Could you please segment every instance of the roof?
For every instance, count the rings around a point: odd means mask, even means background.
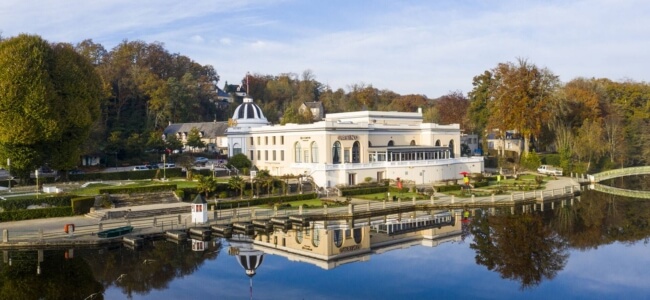
[[[204,197],[200,194],[198,194],[195,198],[192,203],[195,204],[207,204],[207,202]]]
[[[323,107],[322,102],[316,101],[314,102],[304,102],[303,104],[307,107],[311,109],[322,109]]]
[[[177,123],[171,124],[165,128],[163,133],[167,136],[171,134],[175,134],[179,132],[184,132],[189,133],[193,127],[203,133],[203,137],[206,138],[222,136],[225,136],[225,132],[228,127],[228,122],[198,122],[196,123]]]

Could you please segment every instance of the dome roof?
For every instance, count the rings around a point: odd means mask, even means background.
[[[268,125],[268,120],[264,116],[262,111],[260,107],[254,103],[253,104],[253,99],[249,97],[245,97],[242,104],[239,105],[235,110],[232,119],[237,121],[237,124],[257,124]]]

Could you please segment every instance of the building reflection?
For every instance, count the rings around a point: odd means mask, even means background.
[[[344,264],[369,260],[371,255],[418,245],[433,247],[445,242],[461,240],[462,226],[456,216],[449,212],[428,213],[424,212],[413,212],[407,215],[385,216],[379,219],[369,220],[350,220],[313,222],[307,226],[294,226],[290,229],[278,227],[268,230],[260,230],[254,237],[250,245],[254,249],[264,253],[282,256],[292,261],[309,263],[327,270],[332,269]]]

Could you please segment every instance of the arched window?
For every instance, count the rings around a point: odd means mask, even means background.
[[[320,229],[316,229],[314,228],[312,232],[312,244],[314,247],[318,247],[320,243]]]
[[[295,239],[297,244],[301,244],[303,240],[303,235],[302,228],[300,228],[296,230],[296,235]]]
[[[341,247],[343,242],[343,230],[339,229],[337,229],[333,231],[333,239],[334,243],[337,248]]]
[[[360,244],[362,240],[362,228],[355,228],[353,231],[354,240],[356,244]]]
[[[296,163],[300,163],[301,161],[301,147],[299,142],[296,142],[294,145],[295,161]]]
[[[441,146],[440,140],[436,140],[435,145],[437,147]]]
[[[410,145],[411,146],[415,146],[416,144],[415,140],[411,140]]]
[[[394,144],[393,140],[390,140],[387,145],[389,147],[394,146]]]
[[[454,158],[454,141],[452,140],[450,140],[449,144],[450,158]]]
[[[336,141],[333,145],[332,150],[332,163],[335,164],[340,164],[341,162],[341,146],[340,142]]]
[[[239,143],[235,143],[233,146],[233,154],[231,155],[234,155],[242,153],[242,149],[240,144]]]
[[[313,163],[317,163],[318,161],[318,147],[316,142],[312,142],[311,145],[310,149],[311,151],[311,162]]]
[[[352,163],[360,163],[360,143],[357,141],[355,141],[352,148]]]

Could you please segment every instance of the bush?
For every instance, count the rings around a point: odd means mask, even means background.
[[[443,192],[452,191],[456,191],[461,189],[461,186],[457,184],[453,184],[455,185],[451,185],[437,186],[436,188],[437,192]]]
[[[91,208],[94,207],[95,201],[95,197],[93,196],[87,196],[89,197],[85,197],[73,198],[71,201],[72,206],[72,210],[75,215],[82,215],[88,213],[89,213]]]
[[[541,157],[541,164],[551,165],[556,166],[561,166],[561,158],[559,154],[547,154]]]
[[[347,196],[362,195],[380,193],[385,193],[389,190],[386,186],[377,186],[373,187],[369,187],[351,188],[341,189],[341,192],[342,196]]]
[[[13,221],[25,220],[45,218],[62,217],[72,216],[73,212],[71,206],[65,207],[44,208],[40,209],[29,209],[13,211],[0,212],[0,222]]]
[[[72,196],[68,195],[63,196],[43,197],[42,196],[38,197],[17,199],[8,199],[0,202],[0,207],[6,211],[14,211],[27,209],[31,205],[39,205],[46,204],[52,206],[59,207],[63,206],[70,207],[71,205],[71,200]]]
[[[533,151],[529,151],[528,154],[523,157],[522,156],[521,164],[523,168],[533,171],[535,170],[542,164],[540,159],[538,155]]]
[[[163,178],[163,169],[151,169],[153,170],[134,171],[112,172],[102,172],[78,174],[72,174],[68,175],[68,179],[72,181],[80,181],[123,180],[131,180],[146,179]],[[175,177],[183,177],[183,173],[181,168],[169,168],[164,171],[166,178]]]

